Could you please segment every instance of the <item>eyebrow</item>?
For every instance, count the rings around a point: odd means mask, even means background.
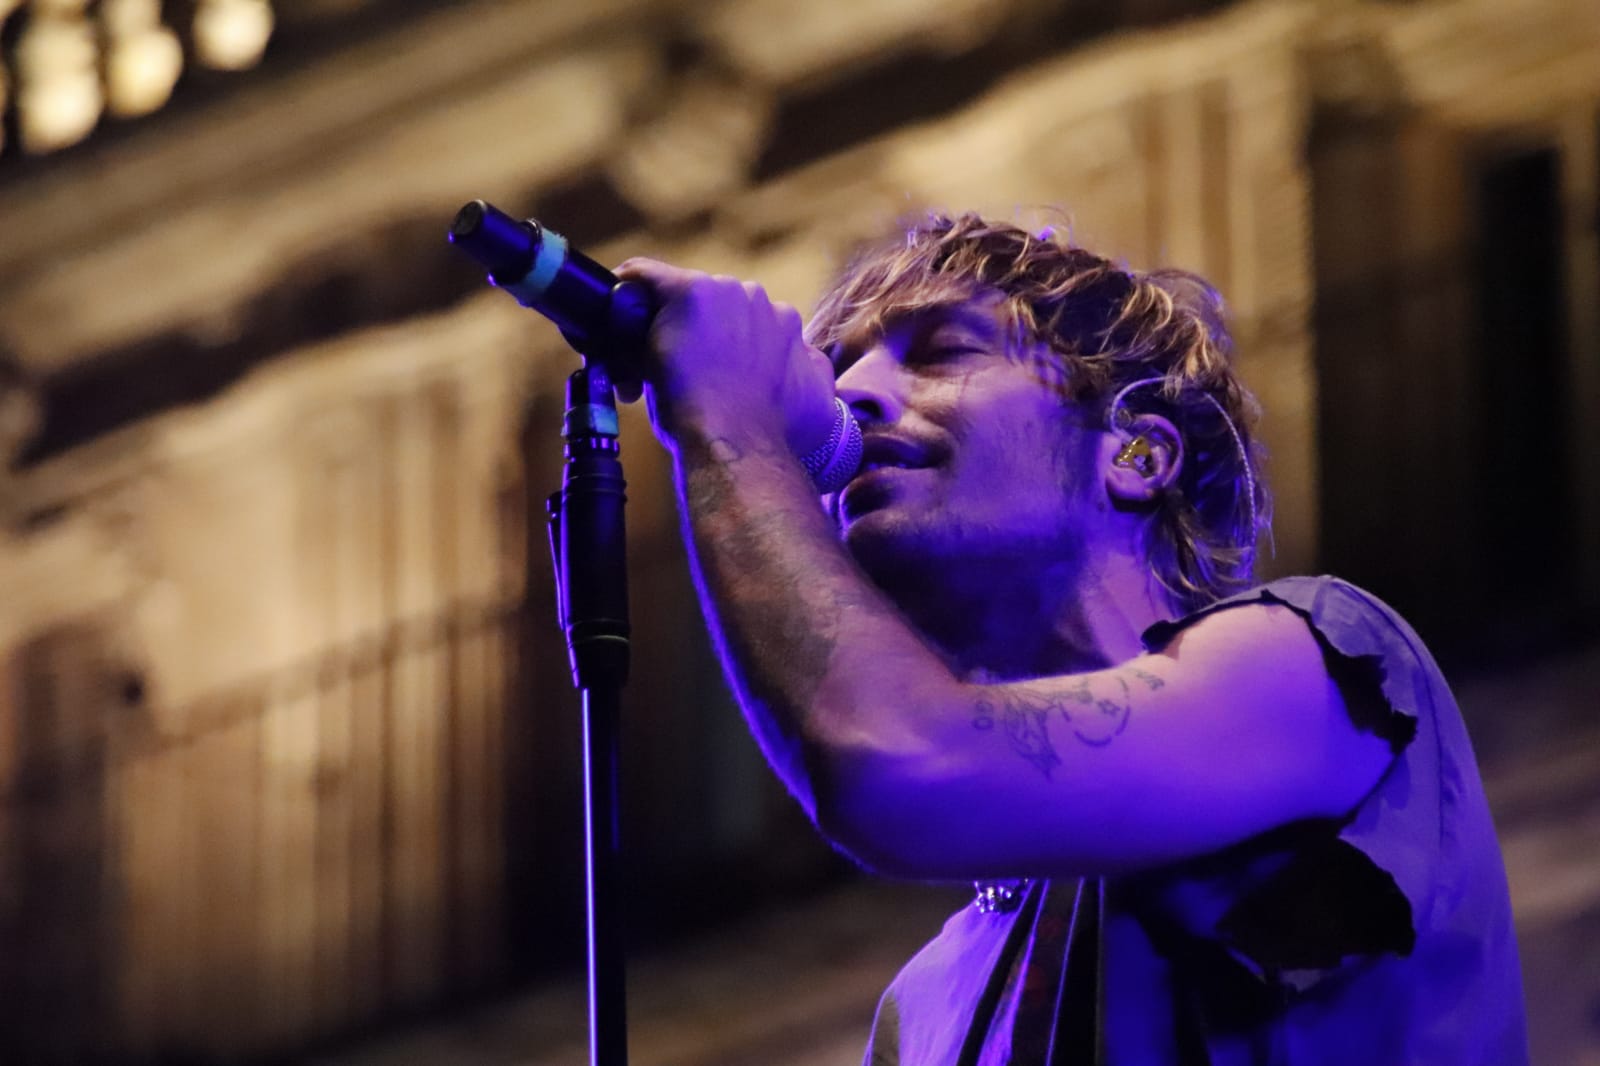
[[[952,326],[967,330],[981,340],[990,343],[998,342],[1001,338],[1001,331],[991,314],[978,311],[962,304],[931,309],[928,313],[927,331],[932,332],[944,326]]]

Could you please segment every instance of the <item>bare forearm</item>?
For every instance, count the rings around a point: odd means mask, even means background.
[[[777,773],[814,818],[817,814],[816,775],[829,773],[831,756],[844,749],[893,743],[895,725],[884,713],[931,681],[952,681],[940,660],[921,642],[891,603],[868,581],[844,551],[802,471],[788,456],[766,447],[717,437],[679,441],[677,473],[701,600],[727,672],[756,737]]]

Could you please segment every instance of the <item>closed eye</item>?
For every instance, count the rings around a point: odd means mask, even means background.
[[[933,345],[918,349],[907,362],[915,365],[938,368],[959,363],[969,358],[988,354],[985,349],[975,344],[953,343]]]

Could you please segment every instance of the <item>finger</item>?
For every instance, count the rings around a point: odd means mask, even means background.
[[[650,287],[656,294],[664,299],[676,297],[688,288],[694,281],[705,276],[703,272],[686,269],[645,257],[633,257],[618,266],[614,272],[619,279],[639,281]]]
[[[804,320],[799,310],[792,305],[781,301],[774,301],[773,308],[780,326],[787,332],[791,332],[797,335],[804,335]]]
[[[747,299],[753,307],[762,308],[771,306],[771,299],[763,286],[755,282],[745,281],[741,283]]]
[[[613,386],[618,400],[623,403],[632,403],[638,401],[643,393],[643,382],[638,379],[627,379],[619,381],[614,381]]]

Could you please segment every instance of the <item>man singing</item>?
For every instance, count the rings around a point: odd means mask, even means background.
[[[773,767],[828,840],[867,868],[895,878],[977,882],[978,894],[900,974],[879,1003],[868,1064],[1505,1065],[1527,1062],[1521,993],[1505,876],[1475,763],[1457,708],[1431,657],[1405,622],[1367,593],[1329,577],[1252,582],[1255,547],[1271,517],[1251,425],[1254,402],[1237,377],[1216,293],[1188,273],[1130,271],[1055,238],[970,216],[930,216],[862,251],[825,295],[810,325],[755,285],[635,259],[618,272],[652,286],[660,300],[646,389],[659,435],[672,452],[703,608],[750,727]],[[866,437],[861,471],[822,506],[799,459],[829,436],[836,396],[850,406]]]

